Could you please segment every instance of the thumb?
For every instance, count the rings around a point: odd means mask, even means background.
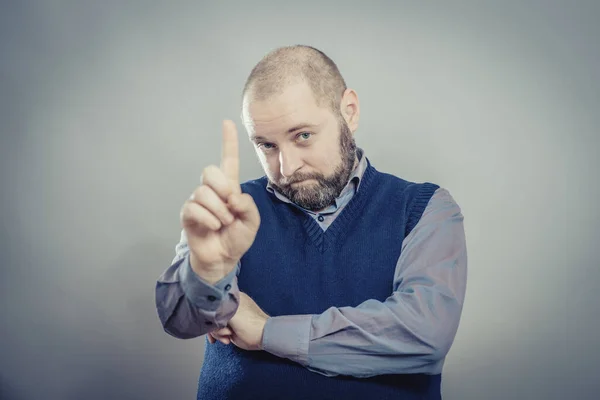
[[[232,212],[238,215],[241,220],[245,223],[255,228],[258,228],[260,221],[260,215],[257,207],[253,199],[249,194],[245,193],[235,194],[230,195],[228,202]]]

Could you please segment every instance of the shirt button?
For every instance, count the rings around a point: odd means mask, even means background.
[[[319,215],[318,218],[319,221],[322,222],[324,221],[324,217],[321,215]]]
[[[231,285],[229,284],[227,284],[224,289],[225,291],[229,291],[231,289]]]
[[[216,297],[212,295],[210,295],[206,298],[210,301],[213,302],[216,300]]]

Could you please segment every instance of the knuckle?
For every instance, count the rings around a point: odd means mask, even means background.
[[[199,201],[206,198],[212,190],[206,185],[201,185],[196,189],[195,194],[195,201]]]
[[[180,219],[185,219],[189,213],[189,203],[187,202],[186,201],[182,207],[181,206],[180,213]]]
[[[187,203],[181,208],[180,213],[180,221],[186,225],[195,220],[195,219],[191,204]]]
[[[203,216],[202,220],[202,224],[206,227],[212,229],[220,229],[222,225],[219,219],[213,214],[209,211],[207,209]]]
[[[218,169],[219,168],[215,165],[208,165],[203,169],[202,176],[202,181],[204,181],[207,179],[213,178]]]

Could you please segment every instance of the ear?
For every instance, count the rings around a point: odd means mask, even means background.
[[[357,129],[360,115],[360,110],[358,97],[356,91],[352,89],[348,88],[344,92],[342,96],[340,107],[341,113],[347,124],[353,134]]]

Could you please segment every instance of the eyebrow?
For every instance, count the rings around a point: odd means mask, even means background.
[[[286,133],[289,134],[299,130],[308,128],[312,129],[317,127],[317,125],[313,124],[305,123],[301,123],[289,129],[288,129]],[[262,140],[266,140],[267,139],[261,136],[251,136],[250,139],[252,141]]]
[[[287,133],[289,134],[302,129],[311,128],[311,129],[316,127],[317,125],[307,123],[304,123],[297,125],[289,129],[288,129]]]

